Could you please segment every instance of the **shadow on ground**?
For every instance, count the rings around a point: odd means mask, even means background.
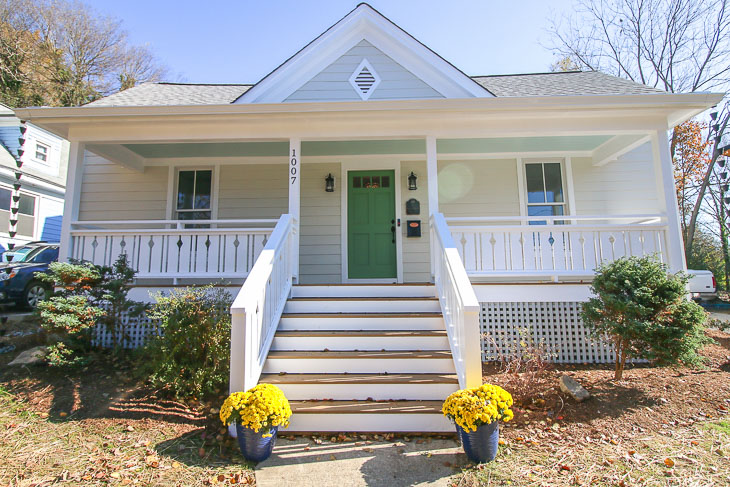
[[[131,372],[121,362],[117,363],[111,356],[105,362],[104,357],[96,357],[92,364],[84,368],[52,368],[42,365],[17,366],[10,368],[5,367],[0,376],[0,386],[12,393],[17,394],[39,412],[47,412],[50,421],[67,420],[81,420],[89,418],[145,419],[172,423],[196,425],[205,425],[205,419],[180,402],[159,397],[150,389],[143,387],[131,376]]]
[[[448,485],[448,479],[460,471],[460,467],[467,464],[467,459],[457,442],[451,439],[421,439],[405,442],[396,440],[392,442],[354,442],[314,444],[309,438],[303,437],[292,440],[279,440],[270,459],[256,466],[257,487],[280,486],[385,486]]]

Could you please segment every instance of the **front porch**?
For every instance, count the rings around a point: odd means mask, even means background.
[[[655,254],[674,269],[683,268],[681,249],[673,236],[678,228],[673,216],[673,194],[668,192],[659,136],[609,134],[542,137],[501,137],[477,139],[401,139],[274,142],[264,141],[225,143],[206,142],[123,144],[102,143],[76,144],[77,193],[62,243],[63,256],[107,265],[126,253],[141,284],[220,282],[242,285],[283,214],[290,214],[295,228],[294,283],[329,284],[368,282],[349,269],[353,252],[351,212],[352,174],[393,174],[383,178],[383,185],[392,186],[392,212],[384,216],[383,233],[392,234],[393,274],[370,282],[433,282],[433,258],[430,216],[441,211],[471,282],[589,282],[596,266],[623,256]],[[184,178],[203,174],[208,184],[203,190],[182,187]],[[407,228],[419,224],[420,234],[410,235]]]

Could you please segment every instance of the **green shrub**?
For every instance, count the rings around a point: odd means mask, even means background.
[[[60,336],[64,345],[58,351],[58,360],[49,359],[49,364],[58,365],[68,362],[74,362],[73,354],[88,354],[91,343],[91,328],[98,324],[103,324],[112,335],[112,342],[120,346],[125,336],[119,331],[123,313],[133,316],[143,313],[145,306],[127,297],[135,272],[128,264],[126,255],[121,255],[112,266],[99,266],[86,262],[57,262],[49,264],[50,273],[36,273],[36,277],[52,286],[56,290],[48,299],[39,303],[36,311],[40,318],[41,326],[47,331]]]
[[[621,379],[627,357],[643,357],[658,365],[666,365],[680,363],[697,366],[702,360],[698,353],[699,349],[709,341],[704,332],[705,311],[698,305],[687,299],[686,285],[689,278],[683,273],[669,274],[666,266],[652,257],[632,257],[619,259],[598,268],[591,288],[595,296],[584,304],[582,315],[584,322],[594,335],[599,338],[609,336],[616,348],[615,369],[615,379]]]
[[[149,378],[154,385],[165,388],[179,398],[200,397],[219,393],[226,387],[229,377],[230,336],[231,320],[228,312],[233,300],[227,291],[207,286],[203,287],[190,287],[173,291],[168,295],[158,294],[149,314],[150,318],[160,324],[161,332],[141,351]]]

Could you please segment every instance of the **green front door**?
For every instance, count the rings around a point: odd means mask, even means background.
[[[395,232],[395,184],[394,171],[352,171],[348,173],[348,277],[352,279],[397,278]]]

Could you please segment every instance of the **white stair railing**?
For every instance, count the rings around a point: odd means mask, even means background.
[[[476,387],[482,384],[479,314],[480,306],[457,248],[454,242],[443,214],[434,212],[430,219],[433,269],[435,285],[446,327],[460,388]]]
[[[296,271],[293,257],[298,250],[295,246],[295,235],[297,231],[297,220],[288,214],[283,214],[279,220],[235,299],[231,309],[232,320],[231,335],[230,379],[230,392],[245,391],[256,385],[260,376],[282,313],[290,293]]]

